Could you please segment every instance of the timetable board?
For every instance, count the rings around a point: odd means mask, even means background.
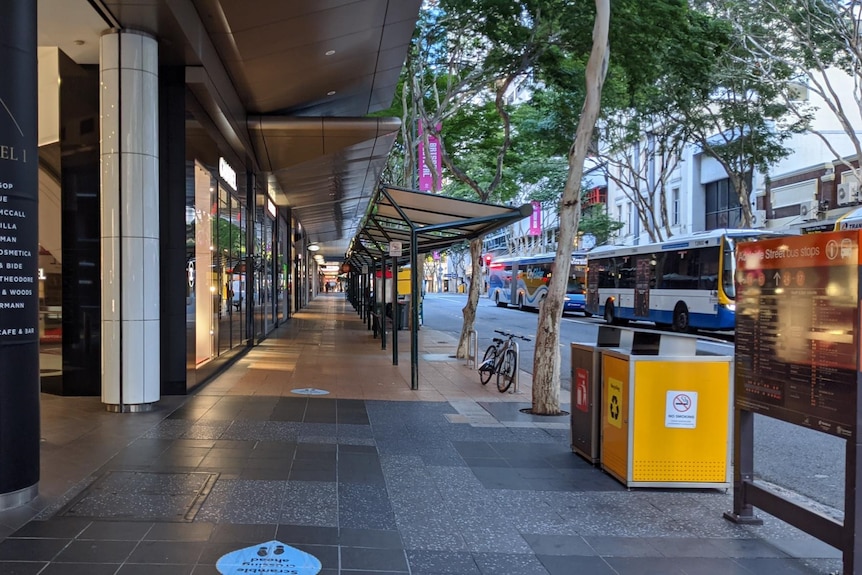
[[[735,407],[846,438],[854,437],[856,430],[856,397],[859,380],[859,231],[794,236],[740,243],[736,252],[736,278]]]

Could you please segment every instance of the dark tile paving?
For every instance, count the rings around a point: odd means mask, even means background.
[[[730,495],[709,491],[629,490],[570,451],[567,433],[539,428],[482,428],[449,423],[444,415],[456,412],[449,404],[345,400],[321,398],[213,397],[190,397],[182,407],[116,452],[73,500],[45,511],[0,541],[0,574],[216,575],[216,562],[226,554],[274,540],[316,556],[324,568],[319,575],[648,575],[823,574],[841,568],[833,554],[806,563],[789,555],[794,540],[782,540],[782,549],[760,536],[757,528],[733,526],[720,517],[730,503]],[[549,419],[520,413],[517,404],[483,404],[499,421],[532,422]],[[811,554],[823,554],[816,545],[808,545]],[[199,508],[189,503],[201,498]]]

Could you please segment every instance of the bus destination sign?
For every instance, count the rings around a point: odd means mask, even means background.
[[[858,373],[859,287],[859,231],[800,235],[742,243],[737,246],[736,287],[735,401],[736,407],[845,438],[855,437],[855,410]]]

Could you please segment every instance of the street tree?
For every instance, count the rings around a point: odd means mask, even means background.
[[[596,0],[591,52],[588,59],[585,72],[585,98],[573,143],[569,155],[569,173],[560,201],[560,226],[554,273],[549,280],[547,295],[540,310],[537,328],[533,370],[532,413],[549,415],[558,414],[560,410],[560,364],[559,341],[560,322],[571,261],[571,249],[574,243],[581,209],[581,184],[584,162],[593,138],[593,132],[601,107],[602,90],[608,68],[609,50],[610,0]]]
[[[601,124],[598,153],[607,180],[615,184],[634,208],[642,229],[646,231],[651,242],[663,241],[672,235],[670,218],[668,212],[669,183],[679,165],[686,138],[686,129],[672,116],[673,104],[662,95],[660,100],[639,110],[634,108],[618,111],[604,119]]]
[[[804,130],[806,122],[793,118],[778,86],[755,72],[760,62],[749,54],[739,36],[734,34],[729,20],[731,14],[721,0],[697,3],[702,12],[693,12],[691,28],[701,33],[688,35],[688,42],[680,47],[678,57],[669,60],[668,74],[663,78],[662,87],[675,100],[677,121],[685,126],[689,140],[701,153],[716,160],[726,172],[739,204],[740,222],[730,221],[723,223],[731,227],[751,227],[753,220],[753,208],[750,198],[752,177],[755,172],[768,173],[770,166],[792,152],[784,144],[794,134]]]
[[[604,204],[600,204],[592,208],[584,210],[578,228],[578,232],[585,235],[590,233],[595,239],[595,245],[603,245],[608,243],[620,229],[624,227],[623,223],[609,216],[607,212],[607,206]]]
[[[847,162],[848,151],[852,149],[854,158],[862,158],[862,139],[859,132],[862,119],[862,32],[860,28],[861,0],[838,2],[827,0],[760,0],[741,2],[737,0],[721,0],[720,5],[732,15],[735,29],[749,56],[758,64],[750,71],[764,83],[769,82],[781,96],[790,113],[800,122],[806,124],[807,131],[816,135],[832,153],[835,159],[854,171],[856,178],[862,180],[862,172],[856,163]],[[827,130],[810,123],[814,115],[822,112],[831,116],[836,122],[825,122]],[[836,134],[836,126],[843,134],[844,138]]]
[[[511,156],[512,137],[511,106],[507,99],[542,61],[546,53],[557,45],[559,33],[559,15],[567,5],[566,0],[533,0],[517,2],[500,2],[496,0],[440,0],[421,20],[411,56],[409,98],[404,100],[415,113],[421,128],[422,143],[427,150],[432,135],[438,142],[438,151],[446,176],[452,182],[446,185],[447,193],[462,194],[469,192],[473,198],[483,202],[513,198],[517,177],[506,177],[505,167]],[[464,321],[456,353],[457,358],[468,356],[469,335],[473,328],[480,289],[481,237],[470,243],[471,277],[467,301],[462,311]],[[435,188],[444,178],[433,163],[426,160],[426,167],[431,173]],[[471,123],[472,131],[452,129],[460,120],[480,117],[484,120]]]

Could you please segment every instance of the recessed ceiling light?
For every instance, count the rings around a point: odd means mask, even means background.
[[[327,93],[328,96],[332,96],[336,94],[336,91],[333,90],[328,92]]]
[[[328,56],[334,55],[337,52],[334,50],[329,50],[325,52],[325,55]]]
[[[81,46],[85,44],[85,41],[83,40],[75,40],[74,39],[73,44],[77,46]]]

